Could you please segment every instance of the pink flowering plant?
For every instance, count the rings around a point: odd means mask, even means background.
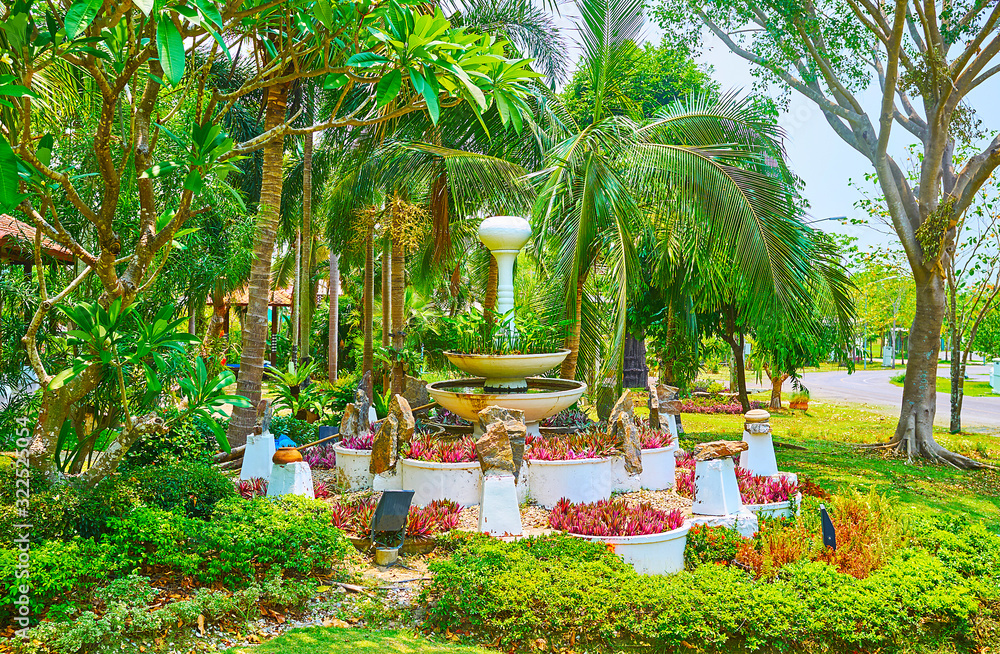
[[[710,398],[693,398],[682,401],[680,407],[681,413],[702,414],[719,414],[740,415],[744,413],[742,406],[737,398],[728,398],[724,399],[712,397]],[[750,401],[750,409],[760,409],[767,408],[767,403],[760,401]]]
[[[611,435],[595,429],[571,434],[551,436],[527,436],[524,456],[525,460],[553,461],[574,460],[596,458],[606,458],[619,453]]]
[[[440,463],[466,463],[476,461],[475,442],[471,436],[464,436],[458,439],[450,440],[441,440],[427,434],[418,434],[407,445],[404,451],[404,457],[422,461]]]
[[[620,537],[656,534],[674,530],[682,526],[684,522],[683,514],[677,509],[668,512],[653,508],[649,503],[630,504],[619,498],[586,504],[574,504],[563,497],[556,505],[549,516],[549,527],[575,534],[603,537]]]
[[[342,448],[355,450],[370,451],[373,446],[375,436],[377,430],[373,424],[366,433],[345,437],[341,439],[339,443]]]
[[[406,535],[410,538],[426,538],[455,529],[458,525],[459,517],[462,507],[452,500],[436,500],[423,507],[411,507],[407,516]],[[334,502],[331,506],[333,524],[340,529],[359,536],[368,535],[379,497],[374,494],[365,494],[349,498],[345,498]]]
[[[313,469],[334,469],[336,465],[336,455],[332,445],[324,445],[309,447],[303,454],[303,460]]]

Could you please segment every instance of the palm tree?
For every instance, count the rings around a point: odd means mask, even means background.
[[[549,98],[547,120],[539,132],[547,147],[545,167],[532,175],[540,190],[534,212],[537,250],[552,242],[558,253],[557,271],[565,281],[565,315],[572,321],[564,343],[570,351],[561,369],[562,377],[576,378],[581,355],[593,363],[598,346],[593,337],[602,331],[587,325],[588,305],[598,293],[609,303],[612,340],[604,365],[605,373],[620,369],[629,287],[637,275],[635,240],[644,223],[658,216],[672,215],[674,228],[698,222],[708,225],[708,237],[696,245],[711,251],[731,253],[757,292],[774,288],[783,299],[804,293],[801,270],[805,256],[794,235],[801,225],[794,199],[794,180],[781,160],[780,131],[763,109],[751,100],[729,95],[718,98],[705,95],[669,105],[650,121],[629,115],[633,106],[620,84],[636,61],[638,39],[643,23],[643,0],[579,0],[581,19],[578,28],[584,47],[583,63],[593,90],[592,122],[579,125],[555,97]],[[600,290],[592,276],[601,270]]]

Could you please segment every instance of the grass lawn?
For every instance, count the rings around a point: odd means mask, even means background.
[[[980,381],[974,381],[964,380],[964,395],[971,397],[1000,397],[1000,395],[995,394],[988,382]],[[950,378],[938,376],[937,379],[937,393],[950,394],[951,390]],[[889,382],[902,388],[903,382],[893,378]]]
[[[224,654],[380,654],[384,653],[407,654],[490,654],[488,650],[478,647],[451,644],[433,640],[407,631],[397,630],[376,631],[361,629],[330,627],[313,627],[293,630],[259,646],[230,648]]]
[[[872,490],[896,498],[915,513],[964,513],[994,528],[1000,526],[1000,472],[995,470],[963,471],[944,466],[925,463],[908,464],[904,458],[879,451],[859,449],[855,444],[881,442],[890,439],[896,426],[896,417],[853,405],[821,402],[812,400],[807,411],[773,411],[771,420],[775,442],[801,446],[806,450],[776,447],[779,469],[804,474],[828,490],[852,486],[862,491]],[[683,414],[682,419],[688,440],[742,439],[742,416],[693,414]],[[936,429],[936,437],[942,445],[966,455],[1000,465],[1000,438],[992,435],[964,433],[953,435]]]

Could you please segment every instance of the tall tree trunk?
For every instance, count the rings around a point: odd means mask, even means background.
[[[487,322],[492,325],[494,320],[498,296],[498,263],[490,251],[489,256],[488,274],[483,304],[484,310],[484,315]]]
[[[961,413],[964,394],[964,366],[962,360],[962,337],[958,317],[956,285],[949,278],[948,290],[950,351],[950,433],[959,433],[961,429]]]
[[[899,451],[907,453],[909,457],[922,456],[934,460],[952,463],[961,467],[969,467],[973,464],[966,458],[948,451],[937,443],[932,432],[936,409],[936,386],[938,355],[940,348],[940,336],[947,302],[944,277],[939,274],[931,273],[926,276],[916,276],[915,284],[916,292],[915,314],[910,332],[909,341],[911,352],[920,353],[908,360],[903,390],[902,408],[894,439],[889,443]]]
[[[328,297],[329,303],[328,340],[328,377],[331,382],[336,381],[338,377],[339,355],[339,301],[340,287],[339,254],[334,252],[331,247],[329,254],[329,293]]]
[[[405,274],[405,254],[404,245],[400,237],[403,229],[401,212],[393,212],[390,286],[391,284],[391,321],[392,329],[391,338],[393,348],[397,353],[403,350],[405,343],[404,320],[405,291],[406,287]],[[393,394],[402,394],[405,385],[404,381],[405,373],[402,361],[397,358],[392,369],[391,387]]]
[[[303,190],[301,236],[302,266],[300,270],[300,291],[299,316],[300,356],[305,358],[310,356],[313,299],[312,282],[312,272],[314,268],[313,255],[313,236],[311,227],[312,209],[312,194],[313,136],[311,132],[304,135],[303,150]]]
[[[770,380],[771,386],[771,394],[769,408],[774,409],[782,409],[782,391],[783,383],[788,379],[789,375],[784,373],[780,373],[776,371],[772,372],[768,366],[764,366],[764,370]]]
[[[282,171],[284,138],[279,136],[263,145],[263,161],[261,194],[248,294],[246,329],[243,333],[243,346],[237,392],[250,400],[251,408],[234,408],[228,430],[228,438],[231,446],[236,447],[245,444],[247,435],[254,429],[256,418],[256,406],[261,396],[261,385],[268,323],[267,319],[271,264],[281,202],[283,176]],[[264,131],[276,128],[285,120],[288,86],[283,84],[268,86]]]
[[[201,352],[204,357],[210,352],[214,343],[222,336],[225,322],[225,318],[229,311],[229,304],[223,280],[220,278],[215,280],[211,293],[213,308],[212,315],[203,340]]]
[[[743,334],[740,334],[738,339],[733,334],[723,339],[730,345],[733,356],[733,370],[735,374],[739,399],[744,413],[750,410],[750,405],[747,392],[745,372],[745,363],[743,353],[745,343]]]
[[[382,270],[381,277],[381,344],[383,348],[388,348],[391,343],[390,334],[391,330],[392,304],[391,284],[392,264],[390,251],[391,243],[387,236],[382,244],[381,261]],[[383,370],[382,383],[383,393],[390,385],[390,372],[389,368]]]
[[[368,374],[368,378],[373,384],[373,331],[374,323],[373,319],[374,299],[374,225],[369,225],[365,246],[365,263],[363,289],[363,301],[364,339],[362,369],[362,375]],[[373,389],[371,386],[365,389],[369,396],[372,397]]]
[[[295,233],[293,288],[290,312],[291,335],[290,342],[290,353],[289,362],[297,364],[300,327],[300,297],[302,292],[301,283],[301,262],[302,242],[300,230],[297,226]]]
[[[565,379],[575,379],[576,375],[582,327],[582,308],[585,284],[589,273],[589,269],[579,275],[577,280],[574,309],[574,320],[565,339],[565,345],[570,351],[566,358],[562,363],[560,376]]]

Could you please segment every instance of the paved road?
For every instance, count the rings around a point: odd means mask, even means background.
[[[875,406],[899,408],[903,389],[889,382],[892,376],[900,374],[903,370],[886,370],[866,371],[859,369],[849,376],[846,371],[814,372],[803,374],[803,382],[813,397],[820,399],[843,400],[866,403]],[[963,401],[963,428],[993,432],[1000,429],[1000,397],[966,397]],[[948,425],[950,413],[950,399],[947,393],[938,393],[935,424]],[[986,381],[988,377],[988,368],[984,366],[969,366],[966,372],[972,381]],[[948,368],[939,367],[939,376],[947,376]]]

